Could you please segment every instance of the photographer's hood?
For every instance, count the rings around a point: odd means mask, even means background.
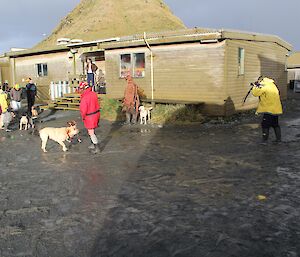
[[[274,84],[274,80],[266,77],[259,83],[263,85]]]

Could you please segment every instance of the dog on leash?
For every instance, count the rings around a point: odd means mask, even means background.
[[[32,128],[34,129],[35,127],[33,121],[33,119],[29,116],[27,114],[23,114],[21,118],[20,119],[19,130],[23,130],[24,127],[24,130],[29,130],[27,129]]]
[[[139,108],[140,120],[140,124],[142,124],[146,125],[147,124],[147,120],[149,122],[151,119],[151,110],[154,108],[150,107],[140,106]]]
[[[77,129],[77,125],[76,121],[70,121],[66,124],[69,126],[60,128],[47,127],[40,130],[39,132],[42,143],[41,149],[45,152],[47,152],[46,150],[46,146],[48,139],[50,139],[56,142],[61,145],[64,152],[68,150],[64,142],[65,141],[72,139],[75,135],[79,134],[79,130]]]

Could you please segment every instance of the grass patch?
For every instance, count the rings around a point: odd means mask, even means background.
[[[185,123],[204,122],[205,118],[201,112],[199,106],[193,105],[171,104],[157,104],[153,110],[152,113],[152,117],[151,121],[154,123],[163,124],[174,124],[178,123],[182,124]]]
[[[106,119],[112,121],[118,121],[123,119],[124,117],[124,116],[121,110],[122,110],[122,106],[119,100],[111,99],[104,97],[101,101],[101,118]]]

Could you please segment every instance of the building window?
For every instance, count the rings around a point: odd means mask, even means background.
[[[120,77],[123,78],[128,74],[130,73],[132,77],[139,78],[145,77],[145,54],[143,53],[135,53],[131,54],[122,54],[120,57]]]
[[[130,72],[131,68],[131,55],[129,54],[122,54],[121,57],[120,74],[121,79],[122,78],[126,77],[126,75]]]
[[[47,64],[36,64],[36,68],[38,77],[43,77],[48,76],[48,71]]]
[[[244,75],[245,71],[245,52],[244,48],[239,48],[238,51],[238,75]]]
[[[145,54],[143,53],[135,53],[137,54],[133,54],[134,63],[133,68],[133,77],[139,78],[141,77],[145,77]]]

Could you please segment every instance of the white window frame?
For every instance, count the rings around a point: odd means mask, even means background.
[[[37,74],[37,77],[47,77],[48,75],[48,67],[47,63],[39,63],[35,65],[36,70]],[[39,69],[39,64],[41,67],[41,73],[40,75],[38,71]],[[46,67],[47,73],[46,75],[44,72],[44,67]]]
[[[238,75],[241,76],[245,75],[245,49],[241,47],[239,47],[238,50]]]
[[[124,53],[120,54],[119,59],[120,64],[119,67],[119,76],[120,78],[124,78],[121,73],[122,71],[122,64],[121,57],[124,55],[130,55],[130,66],[131,76],[134,78],[143,78],[145,77],[145,73],[144,72],[143,76],[134,76],[135,72],[135,68],[136,56],[138,54],[142,54],[144,55],[145,63],[145,71],[146,69],[146,56],[145,52],[136,52],[134,53]]]

